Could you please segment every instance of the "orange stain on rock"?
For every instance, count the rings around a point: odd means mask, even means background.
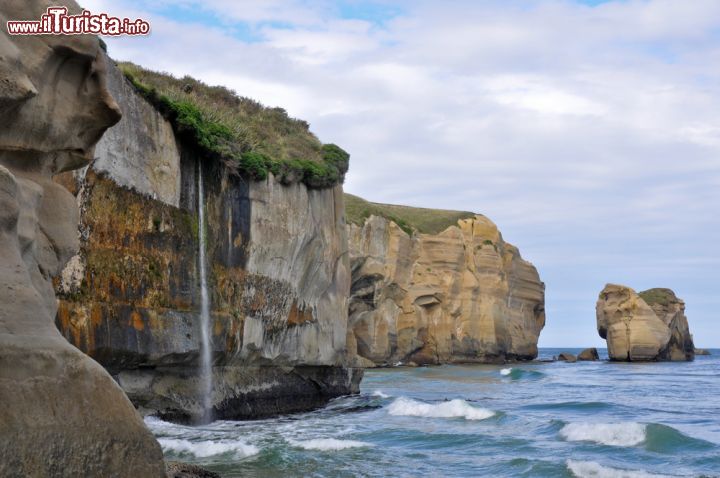
[[[303,307],[304,308],[298,308],[297,301],[293,301],[289,314],[287,324],[291,326],[300,325],[306,322],[309,322],[313,320],[312,310],[307,310]]]
[[[131,324],[136,331],[140,331],[144,330],[145,326],[142,317],[140,313],[134,310],[131,314]]]

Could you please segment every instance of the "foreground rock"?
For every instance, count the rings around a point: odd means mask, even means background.
[[[74,198],[52,180],[53,174],[83,166],[93,157],[93,147],[106,128],[119,120],[119,110],[105,88],[105,65],[97,38],[48,36],[10,37],[0,31],[0,231],[0,423],[0,477],[163,477],[165,473],[161,449],[126,396],[102,367],[67,342],[53,325],[57,305],[51,282],[77,249],[77,208]],[[0,21],[39,18],[49,4],[11,0],[0,3]],[[81,12],[75,3],[68,4],[72,14]]]
[[[607,340],[610,360],[625,361],[685,361],[694,359],[694,347],[687,320],[684,314],[685,304],[669,289],[651,289],[638,294],[631,288],[620,285],[608,284],[600,294],[596,308],[598,333]]]
[[[198,361],[200,345],[200,297],[198,255],[198,173],[203,170],[207,227],[213,358],[213,413],[216,418],[253,418],[312,409],[337,396],[357,392],[362,372],[345,366],[347,315],[350,275],[344,222],[342,187],[311,189],[301,183],[283,185],[271,177],[264,181],[252,181],[234,174],[221,162],[202,157],[176,136],[170,123],[134,89],[117,68],[110,67],[108,85],[123,111],[124,119],[109,131],[98,146],[93,166],[63,181],[76,195],[81,208],[81,251],[66,267],[57,288],[61,299],[56,322],[65,337],[108,369],[142,412],[177,421],[194,421],[203,415]]]
[[[446,224],[432,224],[437,229],[429,233],[409,231],[408,224],[375,215],[348,226],[352,272],[349,349],[356,353],[361,363],[381,364],[412,361],[418,364],[432,364],[454,362],[501,362],[511,360],[528,360],[537,357],[537,338],[545,323],[544,302],[544,286],[532,264],[522,259],[517,248],[505,242],[496,226],[484,216],[472,214],[457,218],[461,213],[365,203],[374,208],[408,216],[450,217]]]
[[[596,348],[587,348],[582,351],[576,358],[580,361],[595,361],[599,360],[599,356],[598,352]]]
[[[166,470],[167,478],[221,478],[220,474],[207,470],[196,465],[178,462],[166,462]]]

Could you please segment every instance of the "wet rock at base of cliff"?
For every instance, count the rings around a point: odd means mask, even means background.
[[[0,477],[164,477],[165,473],[161,448],[120,388],[102,367],[67,342],[52,323],[57,307],[52,282],[78,248],[77,232],[78,212],[74,198],[52,179],[53,175],[81,167],[92,159],[94,145],[105,130],[120,118],[117,106],[105,87],[106,59],[95,36],[33,36],[11,37],[0,31],[0,228],[0,402]],[[10,1],[0,2],[0,21],[38,18],[51,3],[43,1]],[[79,14],[81,10],[72,0],[52,3],[66,5],[71,14]]]
[[[564,361],[568,363],[574,363],[579,359],[574,354],[563,352],[558,355],[557,360],[560,361]]]
[[[166,463],[166,472],[167,478],[222,478],[220,474],[218,473],[207,470],[199,466],[193,464],[170,461]]]
[[[600,294],[596,307],[598,334],[607,340],[609,359],[617,361],[688,361],[694,359],[694,346],[687,319],[684,313],[685,305],[670,289],[652,289],[638,293],[626,286],[611,284],[607,284]]]
[[[335,366],[225,366],[214,368],[214,385],[212,400],[214,419],[254,419],[312,410],[325,405],[332,399],[340,396],[359,393],[359,386],[364,370]],[[144,414],[157,416],[165,420],[182,423],[198,423],[205,414],[201,406],[203,399],[197,394],[199,379],[196,368],[181,369],[174,367],[169,368],[126,370],[118,374],[116,378],[131,399]]]
[[[599,360],[599,355],[597,349],[593,347],[594,348],[587,348],[580,352],[577,357],[577,360],[582,361],[595,361]]]

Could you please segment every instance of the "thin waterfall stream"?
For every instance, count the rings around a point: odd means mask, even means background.
[[[212,406],[211,401],[213,380],[212,375],[211,343],[210,332],[210,304],[207,279],[206,243],[205,202],[202,165],[198,167],[198,222],[200,283],[201,315],[201,338],[200,391],[203,410],[202,422],[212,421]]]

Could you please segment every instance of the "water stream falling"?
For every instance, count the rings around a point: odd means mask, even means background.
[[[201,304],[201,356],[200,373],[201,395],[203,411],[202,422],[212,421],[211,399],[212,391],[212,369],[210,327],[210,305],[207,281],[206,236],[204,193],[202,165],[198,169],[198,203],[199,257]]]

